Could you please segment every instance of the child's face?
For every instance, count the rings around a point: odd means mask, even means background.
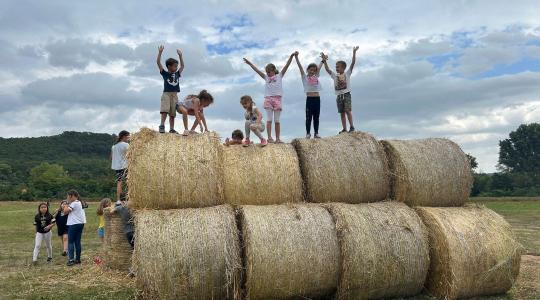
[[[41,214],[45,214],[47,211],[47,206],[45,205],[41,205],[39,209],[39,210]]]
[[[251,103],[247,102],[243,103],[241,103],[242,107],[247,110],[248,109],[251,107]]]
[[[339,63],[336,63],[336,72],[340,74],[342,74],[344,71],[343,65]]]
[[[274,68],[266,68],[266,70],[265,70],[268,77],[271,77],[276,75],[275,70]]]
[[[129,134],[125,136],[122,138],[122,141],[127,142],[129,142],[130,138],[130,135]]]
[[[178,64],[174,63],[174,64],[167,66],[168,72],[170,73],[172,73],[176,72],[178,68]]]
[[[211,103],[207,100],[201,100],[201,101],[200,103],[202,107],[208,107],[210,104]]]
[[[308,75],[308,76],[312,76],[316,75],[317,71],[317,67],[310,67],[310,69],[309,67],[307,71]]]

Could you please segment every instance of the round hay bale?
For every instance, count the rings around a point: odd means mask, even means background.
[[[371,134],[356,132],[320,139],[295,139],[293,143],[298,153],[302,174],[305,184],[306,200],[312,202],[334,202],[359,203],[381,201],[387,198],[390,188],[388,169],[386,158],[383,148]]]
[[[266,147],[250,147],[232,146],[224,147],[223,154],[224,194],[226,203],[237,205],[257,205],[278,204],[303,201],[303,186],[297,154],[293,147],[289,144],[273,144]]]
[[[105,225],[105,234],[104,243],[105,255],[103,259],[104,265],[109,268],[121,271],[128,271],[131,266],[132,250],[124,231],[123,221],[119,215],[115,213],[110,213],[110,209],[104,209]]]
[[[423,288],[429,265],[429,250],[427,232],[421,220],[414,210],[402,203],[394,202],[383,202],[368,204],[352,204],[334,203],[325,205],[329,210],[335,221],[340,242],[341,258],[341,271],[337,299],[383,299],[412,296],[420,293]]]
[[[235,213],[232,207],[227,205],[206,208],[167,210],[144,210],[136,212],[136,219],[134,264],[137,272],[136,283],[137,287],[142,293],[142,297],[148,299],[238,299],[240,295],[240,280],[241,262],[238,230],[235,220]]]
[[[426,288],[431,294],[440,299],[454,299],[503,293],[509,290],[514,283],[519,272],[520,260],[522,249],[512,232],[511,227],[501,216],[490,210],[482,207],[469,206],[460,208],[440,208],[420,207],[416,209],[428,229],[430,246],[431,264],[426,284]]]
[[[133,135],[127,156],[129,165],[128,170],[129,199],[131,207],[137,209],[146,208],[161,209],[209,207],[223,203],[222,176],[220,165],[221,149],[219,138],[215,133],[208,133],[189,136],[185,137],[177,134],[161,134],[147,128],[142,128],[140,132]]]
[[[244,254],[246,274],[245,286],[247,299],[280,299],[297,297],[314,298],[333,294],[337,286],[339,273],[339,248],[333,220],[328,211],[322,207],[314,204],[292,204],[275,206],[242,206],[240,210],[240,220],[244,244]]]
[[[434,138],[415,140],[390,140],[382,141],[387,154],[392,175],[392,184],[391,197],[397,201],[404,202],[411,206],[462,206],[468,199],[472,185],[472,175],[469,162],[465,154],[457,144],[447,139]]]

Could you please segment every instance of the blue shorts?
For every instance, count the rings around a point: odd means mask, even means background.
[[[105,233],[104,228],[99,228],[97,229],[98,237],[103,238],[104,238]]]

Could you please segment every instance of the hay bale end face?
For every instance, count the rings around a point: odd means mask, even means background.
[[[420,293],[423,288],[429,265],[429,250],[427,232],[421,220],[414,210],[402,203],[394,202],[381,202],[368,204],[350,204],[336,203],[326,204],[335,221],[340,242],[341,256],[341,272],[337,295],[337,299],[383,299],[412,296]]]
[[[186,137],[176,134],[161,134],[147,128],[142,128],[140,132],[133,135],[127,156],[129,164],[128,171],[128,178],[130,206],[136,209],[146,208],[157,209],[165,209],[205,207],[223,204],[222,174],[220,161],[222,148],[218,136],[214,133],[200,134]]]
[[[293,204],[274,206],[242,206],[239,211],[244,243],[246,276],[245,286],[248,299],[281,299],[298,297],[315,298],[331,295],[337,287],[339,271],[339,248],[334,223],[330,214],[325,208],[315,204]]]
[[[383,148],[373,136],[366,133],[356,132],[320,139],[295,139],[293,143],[298,153],[301,169],[305,184],[306,197],[307,201],[320,203],[329,202],[359,203],[381,201],[387,198],[390,188],[388,166]]]
[[[103,247],[105,251],[103,260],[106,267],[121,271],[128,271],[131,266],[132,250],[128,240],[124,232],[124,224],[122,218],[116,213],[110,213],[109,209],[104,209],[105,227],[105,235]]]
[[[263,148],[234,146],[224,147],[223,152],[224,195],[226,203],[237,205],[260,205],[290,203],[303,201],[303,189],[298,158],[294,148],[288,144],[273,144]]]
[[[420,207],[416,209],[426,226],[429,233],[431,264],[426,284],[426,288],[431,294],[440,299],[453,299],[504,293],[512,287],[519,272],[522,247],[516,240],[510,226],[501,216],[486,208],[473,206],[458,208],[442,208]]]
[[[223,205],[208,208],[167,210],[144,210],[136,212],[136,242],[134,256],[134,264],[137,272],[136,283],[138,289],[142,291],[142,297],[146,299],[238,299],[240,295],[240,278],[241,262],[238,230],[235,220],[235,213],[232,207],[227,205]]]
[[[391,197],[396,200],[412,206],[462,206],[468,199],[472,183],[472,174],[469,162],[465,154],[458,145],[448,139],[430,138],[417,140],[391,140],[381,141],[387,154],[392,176],[392,184]]]

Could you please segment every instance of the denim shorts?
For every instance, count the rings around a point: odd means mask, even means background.
[[[105,234],[105,231],[103,227],[101,227],[97,229],[98,237],[103,238],[104,238]]]

